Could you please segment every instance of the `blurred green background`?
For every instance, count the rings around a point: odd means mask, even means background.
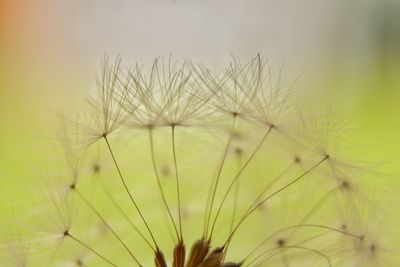
[[[24,213],[35,190],[38,174],[45,159],[42,151],[52,133],[54,110],[74,103],[84,92],[95,87],[94,79],[104,52],[114,56],[121,53],[124,62],[149,64],[155,56],[167,56],[171,54],[178,59],[190,58],[197,62],[205,63],[218,71],[224,67],[230,58],[230,53],[245,60],[259,52],[268,57],[278,66],[284,61],[284,68],[295,76],[301,74],[301,80],[306,82],[309,87],[335,94],[336,105],[346,109],[355,117],[351,125],[354,130],[354,147],[362,147],[347,152],[357,158],[378,162],[379,171],[388,175],[391,185],[386,196],[392,204],[400,200],[400,1],[347,0],[331,1],[306,0],[298,1],[257,0],[243,1],[200,1],[178,0],[127,1],[86,0],[78,1],[22,0],[0,0],[0,7],[0,226],[7,230],[14,217]]]

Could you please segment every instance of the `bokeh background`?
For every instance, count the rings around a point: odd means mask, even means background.
[[[43,157],[41,146],[52,129],[55,108],[73,103],[83,92],[95,88],[94,79],[104,53],[114,56],[121,54],[124,62],[147,64],[156,56],[173,56],[178,59],[189,58],[196,62],[202,62],[217,70],[222,69],[230,59],[232,54],[246,60],[259,52],[295,75],[299,75],[308,86],[335,94],[335,102],[354,113],[354,133],[359,146],[363,145],[367,149],[348,151],[360,158],[378,163],[378,169],[390,177],[392,185],[386,196],[394,202],[400,200],[400,0],[339,0],[335,1],[305,0],[298,1],[258,0],[223,0],[219,1],[171,0],[115,1],[99,0],[0,0],[0,224],[5,233],[16,215],[23,213],[24,203],[29,203],[31,197],[29,193],[35,185]]]

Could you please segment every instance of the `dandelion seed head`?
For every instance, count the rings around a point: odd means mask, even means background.
[[[47,204],[51,208],[40,210],[41,222],[45,225],[48,244],[57,244],[57,252],[48,262],[55,263],[67,262],[76,266],[107,266],[148,265],[181,267],[292,266],[379,266],[388,262],[384,236],[377,229],[380,221],[368,199],[369,191],[363,180],[374,175],[341,153],[341,133],[345,132],[342,118],[337,119],[331,106],[326,107],[305,96],[305,90],[267,59],[259,55],[244,63],[234,56],[222,74],[214,73],[205,66],[187,60],[181,63],[172,59],[156,58],[147,72],[138,64],[123,68],[120,56],[112,63],[105,55],[96,84],[96,95],[91,95],[85,103],[86,111],[76,123],[66,118],[62,127],[66,170],[57,176],[52,174]]]

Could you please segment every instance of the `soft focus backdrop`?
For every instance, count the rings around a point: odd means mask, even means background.
[[[149,64],[155,56],[173,56],[178,59],[189,58],[196,62],[202,62],[218,70],[225,66],[232,54],[245,60],[259,52],[278,65],[284,64],[285,69],[298,76],[309,86],[335,94],[339,105],[351,110],[355,118],[354,126],[360,144],[366,145],[369,152],[358,156],[365,160],[379,161],[379,170],[388,175],[392,180],[393,186],[387,197],[399,201],[400,187],[400,87],[400,2],[395,0],[346,0],[330,1],[310,0],[294,1],[260,0],[223,1],[165,0],[122,1],[92,0],[69,1],[59,0],[0,0],[0,213],[1,227],[7,229],[12,223],[9,219],[21,214],[25,203],[29,200],[43,161],[42,146],[52,131],[50,122],[54,119],[54,110],[60,106],[67,105],[87,90],[94,89],[94,80],[101,59],[106,52],[112,56],[121,54],[124,62],[132,63]]]

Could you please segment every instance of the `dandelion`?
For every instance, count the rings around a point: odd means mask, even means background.
[[[295,80],[289,82],[280,68],[276,73],[267,59],[259,54],[244,64],[235,56],[221,76],[190,61],[178,62],[156,58],[147,72],[137,64],[123,69],[119,56],[113,65],[105,56],[97,86],[97,95],[87,102],[88,112],[85,120],[72,124],[81,141],[75,143],[64,128],[68,171],[52,182],[56,187],[49,190],[50,204],[53,208],[40,211],[56,240],[57,248],[47,261],[51,266],[146,266],[152,263],[159,267],[180,267],[299,266],[381,266],[393,266],[396,254],[389,251],[375,230],[377,224],[373,216],[363,217],[365,212],[380,214],[381,210],[365,204],[369,188],[363,181],[379,175],[341,155],[338,135],[345,131],[329,108],[325,113],[311,100],[305,100],[305,90],[298,88]],[[42,257],[39,266],[46,265]],[[72,149],[77,144],[80,149]]]

